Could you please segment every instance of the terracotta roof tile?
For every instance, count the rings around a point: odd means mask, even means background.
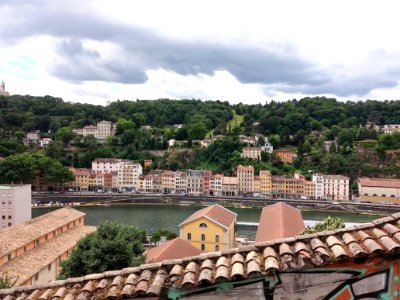
[[[259,225],[255,239],[256,243],[261,242],[283,238],[291,237],[297,235],[305,228],[303,219],[300,210],[290,206],[282,202],[280,202],[273,205],[268,206],[263,208],[260,218]]]
[[[199,255],[201,252],[200,250],[192,245],[188,242],[179,237],[158,246],[150,249],[146,253],[146,262],[150,263],[151,262],[160,262],[165,260],[181,258],[191,256]]]
[[[341,260],[352,260],[367,259],[376,256],[387,256],[392,257],[393,252],[399,251],[400,247],[399,240],[394,236],[399,234],[397,222],[399,218],[392,215],[393,219],[386,218],[387,223],[377,222],[369,223],[361,229],[353,228],[317,234],[300,236],[293,238],[282,239],[234,249],[226,251],[191,257],[184,260],[171,260],[161,263],[143,265],[139,267],[131,268],[56,282],[43,285],[31,286],[0,290],[0,299],[7,297],[14,299],[22,295],[30,295],[31,299],[38,299],[45,296],[54,296],[58,293],[63,294],[66,300],[79,299],[110,299],[136,297],[162,296],[164,288],[173,287],[179,289],[188,289],[210,284],[220,280],[225,281],[233,281],[281,271],[288,269],[298,269],[313,268],[335,263]]]
[[[58,209],[20,224],[0,230],[0,239],[2,242],[0,245],[0,257],[1,257],[19,248],[24,246],[30,242],[34,241],[40,237],[52,232],[56,229],[73,221],[84,216],[86,214],[69,207]]]
[[[222,225],[227,228],[228,228],[231,223],[235,221],[237,214],[217,204],[213,204],[215,205],[212,205],[195,212],[179,225],[182,226],[185,224],[189,223],[198,219],[202,217],[205,217],[210,219],[217,223]]]
[[[400,179],[377,178],[358,178],[359,183],[363,186],[376,187],[396,188],[400,188]]]

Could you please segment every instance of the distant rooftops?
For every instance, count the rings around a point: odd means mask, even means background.
[[[375,187],[398,188],[400,188],[400,179],[396,179],[378,178],[358,178],[359,183],[364,186]]]

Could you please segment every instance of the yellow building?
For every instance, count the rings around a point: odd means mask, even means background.
[[[79,168],[71,168],[71,170],[74,176],[75,176],[75,180],[73,182],[68,184],[71,187],[77,190],[86,191],[87,191],[90,184],[89,185],[89,181],[90,175],[91,173],[89,169]]]
[[[292,164],[294,160],[294,154],[295,154],[293,150],[287,149],[281,149],[279,150],[274,150],[274,152],[279,159],[284,163]]]
[[[271,195],[272,187],[272,182],[271,175],[270,171],[266,170],[260,170],[260,191],[263,195],[267,196]]]
[[[189,242],[194,246],[204,252],[211,252],[229,249],[235,247],[235,242],[236,238],[235,229],[237,215],[229,210],[217,204],[202,209],[194,213],[179,225],[180,227],[180,237]]]

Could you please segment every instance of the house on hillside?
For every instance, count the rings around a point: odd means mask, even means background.
[[[210,252],[230,249],[235,247],[235,243],[236,235],[235,230],[237,214],[217,204],[207,207],[195,212],[180,224],[180,237],[189,242],[198,249],[199,249],[203,252]]]

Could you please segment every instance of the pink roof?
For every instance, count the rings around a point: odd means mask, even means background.
[[[377,178],[359,178],[358,180],[362,186],[377,187],[396,188],[400,188],[400,179]]]
[[[297,235],[305,228],[303,219],[300,210],[282,202],[277,203],[263,208],[260,219],[259,226],[257,230],[255,242],[260,242],[271,241],[271,240],[295,236]]]
[[[237,214],[217,204],[213,204],[215,205],[212,205],[195,212],[179,225],[182,226],[198,219],[202,217],[206,217],[206,218],[227,228],[228,228],[231,223],[236,219]]]
[[[164,260],[176,259],[180,259],[184,257],[187,257],[199,255],[201,252],[200,250],[192,245],[188,242],[179,237],[176,238],[158,246],[150,249],[146,253],[146,263],[160,262]]]

